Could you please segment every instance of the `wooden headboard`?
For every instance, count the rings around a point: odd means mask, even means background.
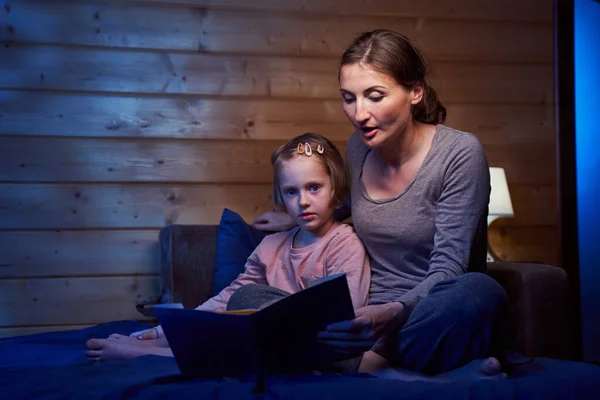
[[[161,255],[161,303],[181,302],[186,307],[196,307],[211,297],[218,225],[171,225],[162,229],[159,236]]]

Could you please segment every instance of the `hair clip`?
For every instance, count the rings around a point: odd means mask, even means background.
[[[307,141],[304,145],[305,151],[306,156],[312,156],[313,152],[312,153],[312,149],[309,143]]]
[[[319,154],[323,154],[324,153],[324,149],[322,145],[318,145],[317,150],[317,151]]]
[[[297,153],[300,154],[305,154],[305,155],[310,157],[313,153],[312,148],[308,142],[303,143],[299,142],[297,148]],[[321,154],[323,153],[323,149],[319,150],[319,148],[316,150]]]

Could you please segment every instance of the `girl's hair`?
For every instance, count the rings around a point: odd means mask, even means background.
[[[399,84],[410,90],[417,85],[423,85],[424,93],[422,100],[412,108],[412,117],[421,123],[434,124],[444,123],[446,116],[446,110],[439,100],[436,92],[431,85],[427,73],[427,63],[422,55],[406,36],[390,30],[379,29],[369,32],[365,32],[356,37],[343,54],[341,60],[339,69],[338,80],[341,72],[341,68],[346,65],[361,64],[372,68],[391,77]]]
[[[273,190],[273,201],[275,210],[286,211],[282,195],[281,196],[279,177],[283,163],[297,157],[311,157],[320,163],[326,170],[330,178],[332,186],[332,191],[331,206],[336,207],[342,203],[348,191],[348,181],[344,161],[339,151],[333,143],[326,138],[315,133],[305,133],[288,141],[273,152],[271,159],[274,174],[272,192]],[[308,143],[312,152],[310,156],[305,152]],[[299,143],[304,150],[303,154],[298,152]],[[323,149],[322,155],[318,150]]]

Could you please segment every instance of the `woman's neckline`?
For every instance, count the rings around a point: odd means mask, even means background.
[[[421,174],[432,155],[436,146],[440,124],[436,124],[434,133],[430,147],[422,163],[418,169],[416,174],[406,187],[396,194],[388,198],[374,199],[370,196],[363,182],[363,172],[367,157],[373,149],[367,148],[362,158],[360,166],[360,173],[358,179],[362,196],[370,202],[377,204],[382,204],[394,201],[401,197],[410,190]]]

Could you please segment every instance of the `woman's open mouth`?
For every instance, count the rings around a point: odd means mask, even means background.
[[[362,132],[364,137],[367,138],[371,138],[377,133],[378,129],[375,127],[361,127]]]

